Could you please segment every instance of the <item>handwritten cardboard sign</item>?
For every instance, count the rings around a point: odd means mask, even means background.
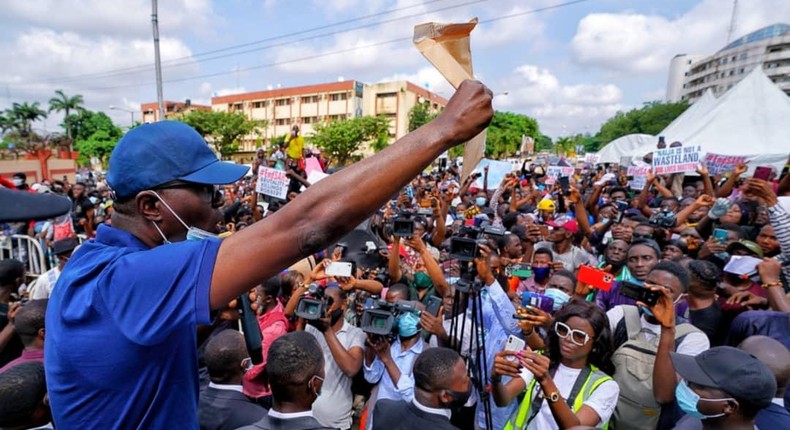
[[[737,165],[745,163],[747,157],[743,156],[733,156],[721,155],[713,153],[707,153],[704,159],[704,163],[708,169],[710,175],[714,176],[733,171]]]
[[[643,167],[632,166],[627,169],[627,175],[632,178],[629,181],[629,187],[634,190],[642,190],[646,185],[646,180],[647,174],[651,167]]]

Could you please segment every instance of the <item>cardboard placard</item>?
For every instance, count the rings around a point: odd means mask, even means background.
[[[470,34],[479,21],[475,18],[468,23],[457,23],[449,24],[431,23],[419,24],[414,27],[413,42],[422,54],[448,81],[456,90],[464,80],[474,79],[472,64],[470,44]],[[483,157],[485,150],[485,130],[464,145],[462,180],[470,175]]]
[[[733,171],[737,165],[745,163],[747,157],[743,156],[733,156],[721,155],[713,153],[707,153],[704,159],[704,163],[708,170],[710,175],[713,176]]]
[[[283,171],[261,166],[258,172],[258,178],[256,188],[256,192],[281,199],[286,199],[290,180],[284,171]]]
[[[632,166],[627,169],[627,175],[632,178],[629,182],[629,188],[636,190],[642,190],[646,185],[646,180],[647,174],[651,168],[647,167],[640,167]]]
[[[652,162],[655,175],[663,175],[696,171],[698,164],[702,161],[701,152],[701,146],[691,146],[689,147],[679,147],[655,150]]]
[[[574,167],[560,166],[548,166],[546,172],[546,176],[550,178],[556,179],[560,177],[569,177],[573,175],[575,170]]]

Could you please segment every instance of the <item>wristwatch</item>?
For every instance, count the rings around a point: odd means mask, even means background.
[[[546,399],[551,403],[555,403],[559,401],[560,397],[558,390],[547,394]]]

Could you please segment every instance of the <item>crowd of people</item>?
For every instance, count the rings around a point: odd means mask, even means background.
[[[490,119],[490,93],[481,84],[465,83],[439,118],[375,156],[338,171],[315,185],[304,184],[304,156],[315,156],[295,130],[283,146],[260,152],[256,164],[287,170],[294,181],[285,201],[256,193],[256,177],[244,177],[243,169],[217,162],[199,136],[182,124],[164,122],[140,127],[126,134],[111,158],[108,177],[74,184],[58,181],[28,185],[23,176],[3,186],[70,196],[72,213],[59,219],[6,226],[41,240],[53,268],[26,284],[24,258],[0,260],[0,427],[110,428],[293,429],[414,429],[426,424],[441,429],[753,429],[790,428],[790,258],[790,177],[786,168],[765,180],[748,176],[746,164],[714,177],[703,164],[697,171],[664,176],[648,173],[645,187],[631,190],[626,165],[581,165],[564,181],[547,175],[548,167],[529,159],[497,184],[490,184],[488,169],[465,178],[455,163],[430,164],[442,151],[475,135]],[[137,147],[177,135],[172,154],[153,160]],[[239,332],[239,320],[252,311],[263,339],[257,346]]]

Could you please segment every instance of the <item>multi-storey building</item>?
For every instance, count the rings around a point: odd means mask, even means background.
[[[274,138],[288,134],[293,125],[299,125],[302,136],[310,136],[313,132],[313,126],[318,123],[348,119],[360,116],[386,116],[390,121],[390,135],[394,140],[408,133],[408,113],[417,103],[426,103],[431,111],[436,112],[444,108],[447,102],[444,97],[406,81],[394,81],[371,84],[353,80],[295,87],[274,89],[215,97],[211,99],[211,109],[215,111],[241,112],[253,120],[264,120],[266,125],[241,141],[240,154],[233,158],[244,163],[250,161],[256,149],[268,143]],[[151,103],[142,105],[143,111],[157,107]],[[144,122],[148,121],[144,115]]]
[[[679,92],[681,100],[696,101],[707,89],[711,89],[715,96],[720,96],[738,82],[756,67],[761,66],[765,74],[785,92],[790,95],[790,24],[774,24],[746,35],[730,43],[713,55],[687,64],[688,69],[684,74],[682,88]],[[670,84],[673,84],[672,74],[677,72],[674,62],[670,72]],[[667,95],[678,93],[674,89],[668,88]]]
[[[212,106],[192,104],[188,98],[185,102],[164,101],[165,113],[164,118],[160,115],[158,105],[156,102],[141,104],[142,117],[142,123],[156,122],[161,119],[167,119],[177,115],[184,114],[194,110],[201,110],[210,111]]]

